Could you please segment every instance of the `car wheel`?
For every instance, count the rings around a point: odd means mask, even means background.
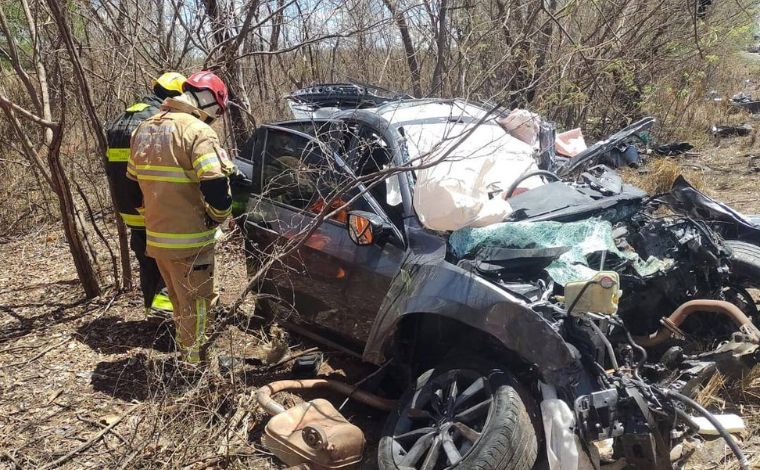
[[[538,445],[536,433],[524,403],[513,385],[514,381],[508,372],[471,360],[465,368],[445,366],[429,370],[421,375],[414,386],[403,395],[395,411],[389,416],[378,449],[379,470],[438,469],[527,470],[532,468],[537,457]]]
[[[727,240],[723,243],[732,251],[730,258],[732,265],[732,273],[737,282],[746,287],[760,287],[760,247],[754,244],[733,240]]]

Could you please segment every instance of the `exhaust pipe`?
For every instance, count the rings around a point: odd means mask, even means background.
[[[323,379],[312,379],[308,380],[284,380],[274,382],[260,388],[256,393],[256,399],[260,406],[271,415],[277,415],[287,410],[271,398],[272,395],[281,391],[288,390],[322,388],[327,388],[352,398],[371,407],[386,411],[390,411],[394,409],[396,401],[382,398],[364,391],[359,390],[348,384],[338,381]]]
[[[663,318],[662,322],[665,326],[661,328],[656,332],[648,336],[637,336],[633,337],[634,341],[638,344],[644,347],[652,347],[658,345],[671,338],[673,334],[673,330],[678,328],[692,313],[699,312],[708,312],[721,314],[729,317],[737,326],[739,331],[748,337],[753,342],[760,343],[760,331],[744,313],[735,305],[729,302],[717,300],[700,299],[686,302],[680,306],[668,317]]]

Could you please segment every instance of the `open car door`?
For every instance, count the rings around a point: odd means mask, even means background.
[[[403,240],[371,246],[359,246],[351,240],[347,227],[349,210],[371,211],[387,218],[368,195],[361,195],[359,187],[342,194],[336,191],[352,176],[326,146],[313,137],[294,130],[275,126],[264,126],[259,139],[265,139],[260,151],[252,160],[252,181],[245,219],[244,229],[250,273],[255,272],[273,255],[281,258],[267,273],[260,291],[276,301],[281,312],[292,315],[286,320],[308,324],[337,333],[346,338],[364,342],[392,278],[400,266],[403,253]]]

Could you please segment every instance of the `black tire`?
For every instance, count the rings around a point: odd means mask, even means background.
[[[430,470],[452,469],[471,470],[529,470],[534,466],[538,452],[538,441],[536,431],[521,396],[517,392],[514,380],[507,371],[480,361],[471,360],[461,363],[466,365],[445,364],[422,374],[414,385],[401,397],[397,408],[388,417],[378,449],[378,470],[407,470],[411,468]],[[425,411],[416,417],[408,416],[411,409]],[[452,395],[452,383],[458,384]],[[415,445],[419,446],[418,452],[412,452]]]
[[[756,288],[760,287],[760,247],[756,245],[745,242],[734,240],[725,240],[725,245],[731,250],[732,276],[737,283],[745,287],[752,287]]]

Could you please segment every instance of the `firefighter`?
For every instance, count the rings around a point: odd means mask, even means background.
[[[108,143],[106,172],[115,190],[115,202],[118,212],[130,230],[130,246],[139,264],[140,284],[145,304],[146,316],[157,314],[162,316],[171,315],[172,304],[167,294],[164,282],[154,259],[146,256],[146,238],[144,217],[141,213],[142,208],[131,204],[127,189],[129,184],[126,175],[127,163],[129,155],[131,134],[142,121],[158,112],[160,106],[164,99],[180,95],[186,78],[175,71],[163,74],[153,81],[153,94],[130,106],[108,128],[107,133]]]
[[[210,124],[225,112],[227,105],[227,88],[221,79],[211,72],[203,71],[191,75],[184,84],[182,96],[166,98],[157,114],[145,120],[133,134],[127,175],[133,182],[133,200],[144,205],[148,256],[155,258],[173,304],[176,329],[176,342],[186,361],[196,363],[201,360],[200,351],[206,339],[206,327],[211,323],[210,311],[218,296],[214,280],[214,245],[219,232],[218,225],[231,214],[232,199],[228,178],[235,170]]]

